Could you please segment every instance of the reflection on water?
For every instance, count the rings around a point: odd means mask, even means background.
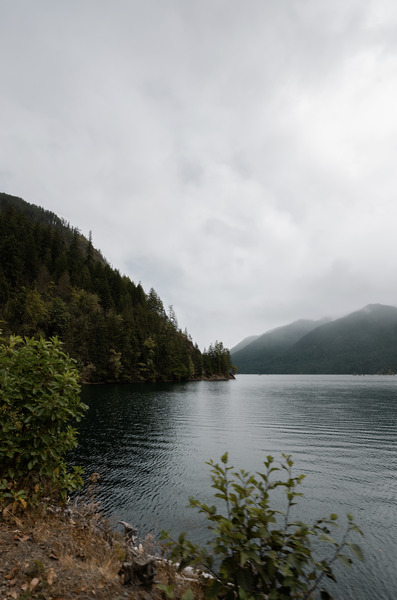
[[[142,534],[159,532],[161,528],[171,529],[175,534],[187,529],[192,539],[203,542],[207,534],[203,521],[193,510],[185,508],[190,495],[205,501],[213,500],[206,459],[217,459],[227,450],[233,465],[254,471],[260,469],[267,454],[280,458],[283,451],[293,455],[297,473],[307,474],[302,488],[306,498],[297,506],[297,517],[307,521],[336,512],[342,517],[350,511],[365,533],[365,540],[355,540],[363,546],[367,559],[365,565],[355,565],[351,572],[338,574],[338,599],[391,600],[397,598],[397,487],[396,480],[397,458],[397,378],[373,376],[261,376],[241,375],[235,381],[176,384],[90,386],[83,389],[83,397],[90,407],[87,418],[80,424],[80,445],[73,458],[74,462],[84,465],[88,473],[96,471],[101,474],[100,498],[104,511],[110,516],[138,525]]]

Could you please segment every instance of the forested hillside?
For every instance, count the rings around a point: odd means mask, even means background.
[[[245,339],[231,350],[233,360],[238,367],[239,373],[259,373],[266,372],[269,362],[272,363],[281,355],[305,335],[324,322],[300,319],[288,325],[276,328],[260,336],[256,336],[252,341],[247,344]]]
[[[220,375],[227,377],[231,369],[230,352],[218,341],[203,354],[186,331],[180,331],[172,306],[166,311],[157,293],[152,288],[148,293],[108,264],[99,251],[79,231],[51,212],[4,193],[0,193],[0,327],[5,334],[17,334],[25,336],[57,336],[64,342],[65,348],[77,361],[83,380],[87,382],[119,381],[134,382],[191,380]]]
[[[265,334],[239,351],[231,351],[233,361],[241,373],[296,374],[379,374],[397,373],[397,308],[378,304],[373,304],[339,319],[327,323],[299,321]]]

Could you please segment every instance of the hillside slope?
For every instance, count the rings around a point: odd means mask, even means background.
[[[235,353],[242,349],[250,344],[259,337],[261,336],[257,335],[253,335],[246,338],[245,338],[230,350],[231,353]]]
[[[229,377],[231,364],[229,351],[218,341],[203,354],[187,333],[180,330],[172,307],[166,311],[161,300],[153,288],[146,294],[140,284],[136,285],[127,277],[111,267],[98,250],[80,232],[53,213],[7,194],[0,194],[0,315],[1,329],[7,334],[50,337],[56,335],[63,341],[67,352],[76,359],[84,382],[120,381],[132,382],[188,380],[219,376]]]
[[[397,308],[378,304],[372,304],[346,316],[324,325],[311,332],[300,340],[278,360],[273,362],[268,368],[275,373],[350,374],[354,373],[365,374],[384,373],[397,371]]]
[[[323,321],[302,320],[274,329],[259,336],[250,343],[244,345],[241,349],[240,345],[235,346],[231,351],[232,362],[237,366],[239,373],[266,373],[267,365],[290,348],[300,339],[315,328]]]
[[[318,326],[300,337],[292,344],[267,346],[265,352],[251,344],[244,349],[245,354],[241,359],[238,353],[231,355],[234,362],[241,373],[296,374],[368,374],[397,372],[397,308],[378,304],[371,304],[342,318]],[[295,323],[285,327],[287,332],[291,326]],[[286,342],[291,340],[287,335]],[[271,332],[263,337],[271,336]]]

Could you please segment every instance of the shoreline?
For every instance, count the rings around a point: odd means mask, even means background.
[[[101,381],[95,382],[85,381],[81,381],[80,384],[86,386],[97,385],[118,384],[122,385],[137,384],[141,385],[150,384],[184,383],[206,381],[225,381],[236,380],[236,376],[229,372],[228,376],[221,374],[216,374],[209,376],[204,375],[199,378],[195,378],[184,380],[169,380],[147,381]]]
[[[9,600],[20,600],[33,597],[64,600],[163,600],[164,594],[156,585],[174,586],[179,598],[189,587],[194,588],[196,600],[204,599],[199,577],[195,578],[189,571],[189,578],[179,574],[175,565],[166,560],[160,546],[148,536],[137,544],[126,532],[124,536],[114,529],[99,510],[98,504],[92,500],[78,506],[74,505],[66,508],[47,506],[43,503],[34,509],[14,515],[9,511],[0,512],[0,597]]]

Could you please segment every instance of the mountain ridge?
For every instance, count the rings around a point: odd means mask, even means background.
[[[301,336],[295,327],[301,320],[267,332],[237,352],[231,348],[231,357],[239,373],[310,374],[386,373],[397,372],[397,307],[377,303],[367,305],[342,317],[326,322],[309,321],[313,326],[309,332],[301,331]],[[270,344],[271,339],[280,331],[285,334],[282,343],[277,347]],[[262,341],[262,347],[257,341]]]

